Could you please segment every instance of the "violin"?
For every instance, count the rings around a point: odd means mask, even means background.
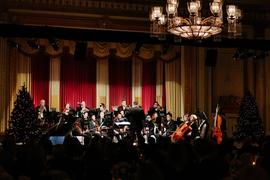
[[[173,143],[183,141],[185,139],[185,135],[191,131],[192,131],[191,125],[195,122],[188,121],[190,122],[185,122],[181,124],[171,136],[171,140]]]
[[[222,130],[221,132],[222,117],[218,114],[219,110],[219,105],[217,105],[216,110],[216,112],[214,120],[214,127],[212,132],[212,136],[215,140],[216,138],[217,144],[221,144],[222,142]]]

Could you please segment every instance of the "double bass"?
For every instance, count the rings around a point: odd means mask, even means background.
[[[219,114],[219,106],[217,103],[216,111],[214,119],[214,125],[212,133],[212,138],[214,138],[216,140],[217,144],[221,144],[222,142],[222,132],[221,130],[222,118]]]

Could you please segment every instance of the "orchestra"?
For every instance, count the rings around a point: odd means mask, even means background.
[[[68,124],[71,128],[71,136],[84,136],[90,138],[96,135],[108,138],[116,143],[127,138],[134,140],[141,136],[145,143],[153,142],[157,142],[157,139],[162,137],[170,139],[173,144],[182,141],[192,141],[198,139],[203,139],[208,138],[209,120],[203,111],[192,114],[186,114],[182,117],[178,117],[175,121],[171,112],[166,113],[165,108],[161,106],[158,102],[154,102],[146,114],[144,112],[141,106],[139,106],[137,102],[133,102],[132,106],[129,106],[124,98],[119,106],[113,106],[113,112],[110,112],[106,107],[104,103],[100,103],[99,107],[91,109],[87,105],[85,101],[78,102],[76,108],[71,107],[70,103],[66,103],[65,106],[59,116],[61,120],[62,124]],[[46,124],[46,116],[50,110],[45,104],[45,100],[41,100],[40,105],[36,108],[38,116],[39,124],[41,126]]]

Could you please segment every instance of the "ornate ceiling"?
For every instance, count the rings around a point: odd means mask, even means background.
[[[0,0],[0,22],[3,24],[11,24],[44,27],[56,27],[67,28],[100,30],[123,31],[138,33],[138,32],[149,33],[149,22],[148,18],[149,14],[149,8],[154,5],[163,4],[165,0],[113,0],[62,0]],[[238,2],[244,13],[243,20],[243,38],[248,39],[270,39],[270,12],[270,1],[268,0],[259,1],[251,0],[245,0],[243,3],[239,1]],[[186,7],[180,9],[180,13],[186,14]],[[204,7],[208,7],[209,0],[203,1]],[[205,8],[207,12],[210,9]],[[228,4],[230,1],[226,1]]]

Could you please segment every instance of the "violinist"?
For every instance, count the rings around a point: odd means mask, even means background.
[[[75,111],[68,102],[67,104],[66,102],[66,104],[63,110],[61,115],[60,122],[64,123],[65,124],[69,123],[73,123],[72,120],[74,113],[75,115]]]
[[[107,136],[108,134],[108,132],[110,128],[111,125],[112,127],[112,123],[110,119],[106,116],[105,115],[105,114],[102,110],[99,114],[99,116],[97,120],[98,126],[98,130],[104,137],[104,135]]]
[[[120,106],[117,108],[118,112],[122,112],[123,117],[125,117],[126,110],[128,109],[127,101],[124,99],[123,99]]]
[[[158,116],[159,115],[160,107],[161,107],[157,101],[155,101],[152,106],[152,107],[149,108],[148,113],[149,115],[155,113],[153,112],[157,112]]]
[[[165,136],[169,136],[175,131],[177,127],[176,122],[172,119],[172,115],[169,111],[166,115],[166,120],[165,129],[166,129],[164,134],[162,135]]]
[[[149,142],[153,142],[155,143],[157,138],[160,134],[160,131],[158,127],[157,120],[158,116],[157,112],[149,112],[151,113],[147,115],[144,122],[144,126],[142,130],[143,137],[145,141],[145,144],[148,144]]]
[[[100,114],[102,111],[104,115],[105,114],[109,112],[106,108],[105,104],[104,103],[100,103],[99,108],[97,108],[98,115],[100,116]]]
[[[89,128],[89,132],[92,136],[94,133],[99,133],[99,126],[97,121],[96,116],[95,114],[92,114],[90,120],[88,127]]]
[[[75,121],[72,134],[76,136],[79,135],[83,135],[88,132],[89,132],[90,127],[89,129],[90,120],[88,114],[88,112],[84,112],[86,113],[83,113],[83,117],[81,118],[79,118]]]
[[[73,109],[69,103],[68,102],[65,106],[65,108],[64,108],[62,113],[63,113],[64,116],[69,117],[67,116],[72,116],[73,115],[75,110]]]
[[[114,142],[119,142],[117,141],[122,140],[123,137],[127,135],[129,129],[130,123],[127,118],[123,117],[123,112],[118,112],[114,120],[113,126],[113,130],[114,136],[113,138],[116,138],[116,141]]]

